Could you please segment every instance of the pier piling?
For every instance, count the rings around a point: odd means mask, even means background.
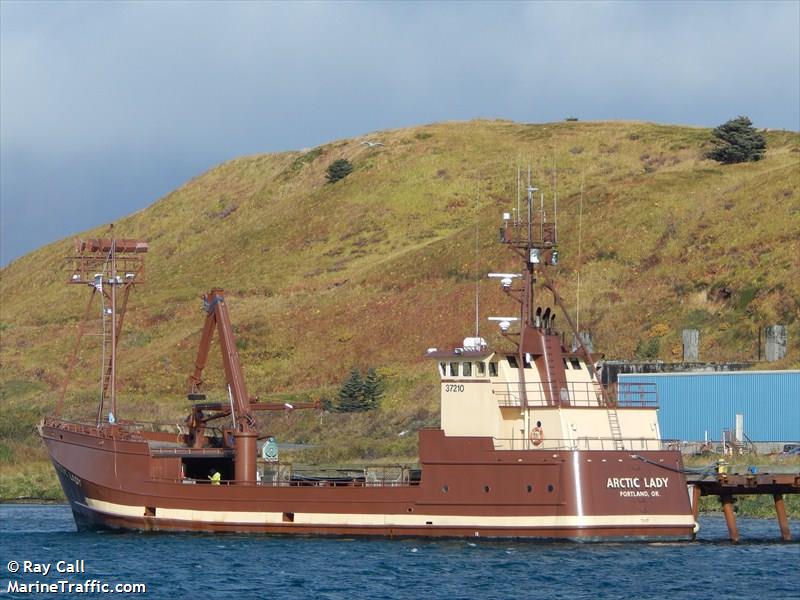
[[[782,540],[787,542],[791,541],[791,535],[783,497],[783,495],[779,493],[775,493],[773,496],[777,518],[779,525]]]
[[[734,499],[731,494],[725,494],[720,496],[720,500],[722,504],[724,514],[729,533],[730,540],[734,543],[739,543],[739,535],[733,507]]]
[[[735,496],[744,495],[772,494],[782,541],[791,542],[791,534],[783,498],[784,494],[800,494],[800,473],[751,473],[743,474],[719,472],[713,476],[703,474],[688,477],[687,481],[691,490],[693,511],[696,519],[700,496],[719,496],[728,529],[730,541],[737,544],[740,538],[734,510]]]

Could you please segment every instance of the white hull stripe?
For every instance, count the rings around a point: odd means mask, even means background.
[[[478,516],[456,515],[385,514],[328,513],[294,513],[292,524],[316,526],[388,527],[445,527],[556,528],[597,527],[676,526],[694,527],[694,520],[691,514],[651,515],[551,516]],[[161,508],[157,507],[153,519],[215,524],[265,525],[290,524],[285,522],[283,513],[273,512],[208,511]],[[124,505],[87,498],[85,503],[93,510],[110,515],[141,518],[145,515],[145,507]]]

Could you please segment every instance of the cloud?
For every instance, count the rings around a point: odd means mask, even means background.
[[[304,147],[373,130],[441,120],[496,116],[529,122],[559,120],[571,114],[584,119],[638,119],[712,126],[739,114],[748,114],[759,127],[800,129],[800,2],[588,3],[157,3],[1,2],[0,7],[0,207],[2,211],[0,258],[2,264],[48,241],[108,221],[145,206],[206,167],[237,155]]]

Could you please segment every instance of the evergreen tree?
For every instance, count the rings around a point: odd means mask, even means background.
[[[369,368],[369,369],[363,382],[363,395],[370,410],[378,408],[380,400],[383,395],[383,378],[377,374],[374,368]]]
[[[713,130],[714,140],[714,148],[705,156],[724,164],[728,164],[759,160],[763,157],[766,147],[765,137],[753,127],[749,118],[745,116],[740,116],[719,126]]]
[[[342,412],[355,412],[367,410],[367,404],[364,397],[363,390],[363,383],[360,372],[354,367],[338,392],[338,410]]]
[[[353,165],[346,159],[337,159],[327,167],[327,179],[329,183],[334,183],[348,176],[353,170]]]

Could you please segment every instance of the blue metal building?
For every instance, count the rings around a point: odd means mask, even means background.
[[[800,371],[740,371],[736,372],[691,372],[660,374],[619,374],[619,383],[639,382],[655,384],[658,392],[659,404],[659,423],[662,438],[689,441],[719,440],[724,429],[735,430],[736,415],[743,415],[744,433],[754,442],[779,441],[800,441]]]

